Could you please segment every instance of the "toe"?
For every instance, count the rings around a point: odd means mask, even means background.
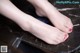
[[[65,33],[64,33],[62,34],[61,34],[59,39],[62,43],[63,42],[67,39],[69,35]]]
[[[59,29],[64,32],[66,33],[70,33],[69,28],[64,25],[59,28]]]
[[[70,35],[65,35],[64,40],[64,41],[67,40],[67,39],[69,36]]]
[[[65,26],[66,27],[68,32],[71,33],[73,29],[73,23],[72,25],[71,21],[70,21],[66,23]]]
[[[70,29],[73,29],[73,25],[71,21],[67,23],[69,24],[66,26]]]
[[[66,32],[69,33],[73,32],[72,31],[72,28],[68,27],[70,26],[66,26],[64,27]]]

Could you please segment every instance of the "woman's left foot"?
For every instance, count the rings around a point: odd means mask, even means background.
[[[73,28],[73,25],[70,19],[71,18],[69,18],[62,14],[52,5],[48,2],[44,2],[46,3],[42,3],[43,5],[44,6],[40,7],[35,6],[37,15],[41,16],[45,16],[49,18],[50,20],[55,26],[56,27],[62,31],[66,32],[67,33],[71,33]]]

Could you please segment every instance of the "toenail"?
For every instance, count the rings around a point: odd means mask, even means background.
[[[72,29],[69,29],[70,32],[72,32]]]

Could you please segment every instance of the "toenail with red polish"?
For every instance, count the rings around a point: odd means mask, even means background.
[[[72,29],[69,29],[69,31],[72,31]]]

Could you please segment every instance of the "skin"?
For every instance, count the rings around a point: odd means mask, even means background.
[[[58,12],[56,8],[50,4],[47,0],[28,0],[32,5],[33,3],[34,8],[35,6],[36,12],[39,16],[44,16],[48,17],[55,26],[56,27],[51,26],[40,21],[30,15],[26,14],[20,10],[8,0],[0,0],[0,13],[10,19],[17,23],[22,29],[31,33],[35,36],[39,38],[49,44],[54,44],[55,45],[63,42],[69,37],[68,33],[72,32],[68,30],[72,29],[70,30],[72,30],[73,26],[70,19],[65,16],[59,12]],[[46,11],[49,10],[51,11]],[[66,24],[68,25],[65,25]]]
[[[40,0],[34,1],[36,0],[30,1],[32,0],[27,0],[32,3],[36,9],[36,13],[40,16],[44,16],[48,17],[55,26],[59,29],[67,33],[71,33],[72,31],[73,25],[70,19],[66,16],[60,13],[52,4],[47,1],[49,0],[38,1]],[[60,20],[61,20],[61,21],[60,22]]]

